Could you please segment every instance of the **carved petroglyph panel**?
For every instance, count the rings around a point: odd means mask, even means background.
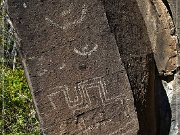
[[[83,46],[81,50],[81,45],[78,44],[81,42],[74,42],[74,44],[61,47],[58,48],[54,50],[43,53],[40,57],[36,57],[29,59],[26,60],[27,65],[29,66],[29,70],[32,74],[32,72],[37,72],[39,77],[38,77],[37,81],[39,85],[47,86],[46,87],[46,89],[55,88],[53,87],[60,86],[68,84],[66,83],[80,82],[80,81],[89,79],[89,75],[91,78],[95,78],[97,76],[104,76],[109,73],[114,73],[120,70],[121,68],[123,71],[123,66],[120,58],[115,54],[116,50],[115,46],[111,47],[103,45],[108,43],[104,42],[99,44],[97,50],[91,53],[91,55],[80,55],[74,52],[74,47],[82,52]],[[86,51],[88,52],[96,46],[95,44],[90,44],[87,49]],[[45,76],[45,78],[49,77],[45,80],[47,81],[43,81]]]
[[[107,80],[103,80],[108,78],[103,77],[98,77],[92,79],[86,80],[77,84],[76,86],[72,87],[74,89],[70,89],[67,85],[62,86],[58,86],[54,89],[56,89],[56,91],[52,93],[47,96],[52,106],[56,111],[57,107],[60,108],[59,104],[56,100],[58,99],[58,95],[63,92],[67,106],[70,109],[74,112],[77,110],[90,109],[98,108],[99,106],[108,104],[114,101],[120,100],[122,98],[121,97],[125,96],[119,89],[121,88],[118,83],[118,78],[114,79],[116,83],[116,84],[110,83],[112,84],[106,84],[106,82],[108,82],[113,81],[109,79]],[[113,87],[114,87],[119,90],[113,91],[109,89]],[[114,75],[118,75],[117,72],[116,74],[112,74]],[[107,77],[109,78],[110,78],[109,76]],[[73,94],[73,98],[72,96]]]
[[[55,117],[52,123],[56,120],[60,124],[63,120],[74,119],[71,121],[77,121],[74,116],[78,116],[83,114],[83,118],[81,122],[80,126],[75,122],[73,122],[77,124],[71,125],[73,126],[72,130],[68,130],[69,133],[70,134],[78,134],[82,132],[82,134],[87,133],[91,135],[93,133],[100,132],[100,128],[102,125],[107,126],[106,121],[114,121],[110,124],[112,129],[115,128],[114,125],[122,124],[122,118],[126,124],[127,119],[131,119],[133,111],[132,108],[129,108],[128,105],[134,103],[128,93],[123,93],[124,89],[130,88],[129,84],[127,86],[119,82],[119,78],[122,73],[122,71],[113,74],[102,77],[98,77],[80,82],[75,84],[74,86],[70,86],[66,85],[55,87],[54,92],[48,95],[49,102],[47,102],[51,107],[51,111],[50,111],[43,115],[43,119],[48,119],[48,117],[52,115],[52,111],[55,112],[54,115],[59,117]],[[121,76],[125,81],[127,76]],[[47,125],[51,125],[49,120],[47,120]],[[50,126],[48,126],[47,131],[51,130]],[[110,134],[109,131],[101,131],[106,133]],[[68,112],[68,115],[63,113],[64,112]],[[45,112],[45,109],[40,111]],[[67,133],[67,130],[63,130],[66,131]],[[56,125],[62,125],[58,124]],[[83,129],[82,127],[83,124]]]
[[[131,91],[125,69],[121,60],[114,36],[110,30],[102,2],[98,0],[45,0],[41,1],[33,0],[26,2],[27,8],[24,8],[22,1],[14,1],[8,0],[10,15],[21,40],[20,44],[22,56],[27,72],[30,84],[33,85],[31,89],[41,122],[41,126],[45,134],[50,135],[58,135],[62,134],[73,135],[90,135],[94,134],[103,135],[108,135],[120,128],[123,128],[123,126],[134,118],[135,120],[134,124],[135,126],[134,131],[137,132],[138,128],[138,124],[133,102],[132,92]]]

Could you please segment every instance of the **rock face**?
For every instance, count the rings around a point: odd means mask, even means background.
[[[154,55],[157,67],[159,72],[164,73],[170,73],[170,72],[175,70],[176,66],[176,58],[177,54],[176,45],[175,26],[171,17],[166,6],[165,5],[162,0],[159,0],[151,2],[150,0],[142,0],[144,1],[137,0],[139,6],[142,14],[145,21],[148,33],[151,43],[152,48]]]
[[[170,133],[166,133],[162,130],[157,134],[161,134],[178,135],[180,131],[178,126],[180,121],[178,118],[180,113],[178,113],[180,101],[179,98],[179,93],[180,89],[179,84],[179,76],[178,69],[180,61],[179,52],[178,54],[179,48],[179,43],[178,39],[180,35],[179,26],[180,28],[180,9],[180,4],[179,0],[167,0],[145,1],[141,1],[137,0],[146,23],[147,29],[150,36],[151,44],[154,54],[157,66],[159,72],[163,73],[166,76],[162,79],[164,89],[165,89],[168,97],[168,101],[170,104],[172,116],[171,121],[171,128]],[[168,123],[168,117],[169,105],[165,105],[166,97],[162,95],[162,91],[160,92],[159,90],[158,95],[159,113],[161,118],[160,123]],[[162,122],[162,120],[163,119],[166,121]],[[165,125],[164,130],[166,126]],[[159,88],[160,89],[163,87]]]
[[[124,134],[131,135],[136,135],[139,129],[137,115],[134,106],[134,102],[130,85],[127,74],[121,59],[116,41],[114,36],[109,27],[105,9],[102,1],[96,0],[77,0],[73,1],[67,0],[34,0],[28,1],[20,0],[18,1],[8,0],[8,8],[9,14],[19,37],[19,47],[22,55],[22,59],[26,73],[40,120],[42,128],[44,134],[51,135],[59,135],[63,134],[74,135],[120,135]],[[144,62],[147,53],[145,51]],[[148,48],[146,45],[144,49]]]
[[[19,0],[18,1],[8,0],[8,7],[9,15],[17,32],[22,59],[34,100],[44,134],[50,134],[87,135],[121,135],[125,134],[132,135],[168,135],[171,123],[171,112],[169,102],[175,103],[178,99],[172,98],[168,100],[166,92],[168,87],[163,88],[163,84],[169,86],[166,82],[162,84],[162,75],[172,76],[177,64],[177,54],[176,42],[175,23],[174,18],[175,10],[171,11],[171,5],[169,7],[166,0],[158,0],[154,1],[148,0],[76,0],[33,0],[29,1]],[[177,111],[177,105],[171,104],[175,108]],[[176,83],[179,82],[176,78]]]
[[[176,29],[175,34],[177,37],[176,44],[177,42],[177,49],[176,47],[177,53],[177,58],[176,56],[177,63],[176,65],[177,67],[173,78],[174,79],[169,82],[163,81],[165,89],[166,89],[168,96],[172,112],[171,129],[169,135],[179,135],[180,133],[180,126],[179,128],[180,122],[180,107],[179,109],[180,103],[180,70],[179,66],[180,67],[180,32],[180,1],[178,0],[167,0],[167,1],[169,5],[169,9],[171,13],[171,16],[175,25]]]
[[[134,96],[135,104],[137,109],[140,127],[140,134],[145,135],[156,135],[156,122],[155,99],[155,66],[153,54],[151,47],[151,43],[147,33],[146,26],[136,0],[130,0],[126,1],[122,0],[105,0],[104,4],[106,10],[107,16],[112,33],[114,33],[119,51],[126,69]]]

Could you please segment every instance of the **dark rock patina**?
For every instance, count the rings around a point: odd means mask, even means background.
[[[139,129],[137,117],[134,106],[134,102],[130,86],[126,72],[121,59],[114,35],[109,28],[108,22],[102,1],[96,0],[67,0],[20,0],[16,1],[12,0],[8,0],[8,11],[19,38],[19,47],[22,55],[22,59],[34,100],[44,134],[53,135],[67,134],[72,135],[80,134],[91,135],[122,135],[123,133],[129,135],[136,135]],[[133,58],[142,59],[133,55]],[[146,59],[146,52],[144,58]]]

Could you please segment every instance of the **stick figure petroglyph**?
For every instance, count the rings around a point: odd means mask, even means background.
[[[96,43],[93,49],[88,51],[89,46],[87,43],[86,46],[82,48],[82,51],[80,51],[75,48],[74,47],[74,52],[80,55],[85,56],[90,55],[94,52],[97,51],[98,47],[98,46]]]

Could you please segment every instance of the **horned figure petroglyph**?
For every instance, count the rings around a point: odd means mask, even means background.
[[[84,20],[86,16],[87,10],[87,9],[86,5],[83,5],[82,8],[80,17],[76,19],[73,21],[69,21],[65,19],[64,18],[64,23],[62,24],[61,25],[55,22],[51,19],[49,17],[45,17],[45,19],[50,25],[54,26],[63,30],[66,30],[72,26],[76,26],[77,24],[81,24]],[[70,5],[70,7],[66,10],[61,13],[61,16],[65,17],[66,15],[71,13],[72,7],[72,5]]]

